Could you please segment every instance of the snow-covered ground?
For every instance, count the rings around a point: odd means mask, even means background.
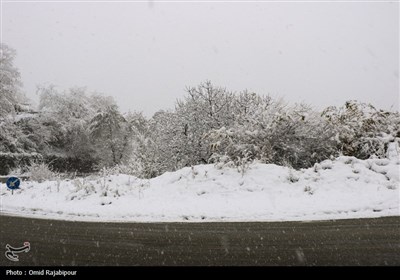
[[[334,160],[327,160],[308,169],[297,171],[281,166],[262,164],[252,164],[243,176],[234,168],[218,168],[213,165],[201,165],[163,174],[155,179],[145,180],[126,175],[116,175],[93,178],[78,179],[70,181],[53,181],[40,183],[32,182],[23,182],[20,190],[14,192],[13,196],[3,183],[0,192],[0,206],[2,214],[18,215],[73,220],[100,221],[177,222],[222,221],[264,221],[309,220],[394,216],[400,216],[399,174],[400,160],[397,146],[391,145],[388,153],[388,159],[378,159],[360,160],[350,157],[340,157]]]

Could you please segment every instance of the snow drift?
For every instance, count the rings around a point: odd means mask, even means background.
[[[400,161],[397,143],[389,146],[387,159],[376,159],[360,160],[353,157],[342,157],[332,160],[325,160],[311,168],[298,171],[285,167],[267,164],[252,164],[243,175],[234,168],[218,168],[213,165],[201,165],[185,168],[175,172],[168,172],[154,179],[146,180],[126,175],[98,176],[81,179],[43,182],[23,182],[21,190],[15,191],[13,196],[3,183],[0,192],[1,214],[7,214],[73,220],[102,221],[174,222],[191,221],[271,221],[333,219],[390,216],[399,216],[399,173]]]

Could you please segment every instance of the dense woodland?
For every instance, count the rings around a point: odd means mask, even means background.
[[[309,167],[322,160],[341,155],[346,155],[364,159],[372,157],[385,157],[388,143],[400,140],[400,112],[378,110],[371,105],[349,100],[341,107],[329,107],[320,112],[306,104],[289,104],[283,100],[247,91],[234,92],[206,81],[194,87],[188,87],[184,98],[177,100],[174,109],[169,111],[159,110],[150,119],[139,113],[121,113],[113,98],[96,93],[89,92],[84,88],[75,87],[65,91],[58,91],[55,86],[38,87],[39,105],[35,109],[22,93],[22,86],[18,69],[12,64],[16,52],[4,43],[1,47],[0,114],[0,174],[6,175],[18,168],[23,171],[33,164],[46,163],[53,171],[87,173],[97,171],[103,168],[114,169],[143,178],[152,178],[165,172],[177,170],[183,167],[211,163],[220,165],[242,167],[254,161],[290,166],[297,169]]]

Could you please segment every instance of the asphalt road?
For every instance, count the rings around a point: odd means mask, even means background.
[[[125,266],[146,265],[196,265],[324,265],[400,265],[400,217],[391,217],[372,219],[341,220],[312,222],[234,223],[104,223],[63,221],[0,216],[0,266],[80,266],[121,265]],[[29,241],[32,247],[28,253],[20,253],[18,262],[9,261],[5,256],[6,244],[16,247],[22,246],[25,241]]]

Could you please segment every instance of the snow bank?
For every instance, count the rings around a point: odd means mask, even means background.
[[[71,181],[53,181],[41,183],[31,182],[23,182],[21,190],[15,191],[13,196],[2,183],[0,193],[0,205],[2,214],[6,214],[76,220],[99,221],[175,222],[190,221],[271,221],[333,219],[371,217],[400,215],[399,208],[399,171],[400,163],[398,147],[393,145],[389,148],[388,159],[377,159],[361,160],[351,157],[340,157],[334,160],[327,160],[308,169],[297,171],[284,167],[265,164],[252,164],[244,175],[231,168],[218,169],[212,165],[201,165],[166,173],[152,180],[144,180],[126,175],[116,175],[105,177],[78,179]]]

